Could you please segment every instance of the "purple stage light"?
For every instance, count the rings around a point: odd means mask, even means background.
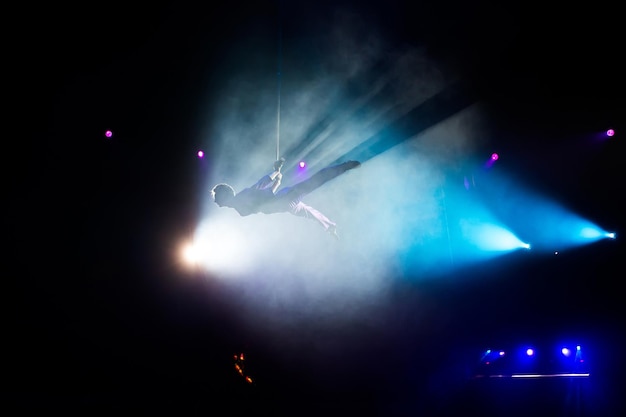
[[[201,150],[200,149],[197,153],[197,155],[199,158],[203,158],[204,156],[204,152]]]
[[[299,166],[300,168],[304,168],[306,167],[306,163],[304,161],[300,161],[302,162],[299,162]]]
[[[494,164],[499,158],[499,156],[496,152],[492,153],[485,163],[485,168],[491,168]]]
[[[108,130],[106,132],[105,130],[105,135],[107,138],[111,138],[113,134],[112,131]]]
[[[606,133],[607,135],[607,136],[611,137],[614,136],[615,132],[614,129],[608,129]]]

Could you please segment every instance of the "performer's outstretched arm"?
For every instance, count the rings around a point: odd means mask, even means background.
[[[348,161],[343,163],[322,169],[307,179],[291,187],[281,190],[281,194],[287,192],[295,197],[300,198],[305,195],[320,187],[320,186],[333,179],[349,170],[359,167],[361,164],[357,161]]]

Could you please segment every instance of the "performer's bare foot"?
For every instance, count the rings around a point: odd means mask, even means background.
[[[329,229],[328,227],[327,232],[331,234],[336,240],[339,240],[339,237],[337,233],[336,226],[332,225],[334,226],[329,226]]]

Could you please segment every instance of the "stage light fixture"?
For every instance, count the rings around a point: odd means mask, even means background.
[[[490,349],[487,349],[483,354],[480,361],[488,365],[493,362],[505,356],[505,354],[506,354],[504,350],[494,351]]]
[[[490,168],[499,158],[499,156],[496,152],[492,153],[488,159],[484,164],[485,168]]]

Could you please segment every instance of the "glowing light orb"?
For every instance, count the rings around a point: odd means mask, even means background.
[[[195,265],[199,260],[199,252],[197,247],[192,244],[187,244],[181,248],[181,256],[183,261],[189,265]]]
[[[485,167],[488,168],[492,167],[499,158],[499,155],[495,152],[491,154],[485,163]]]
[[[299,163],[299,167],[301,168],[305,168],[306,167],[306,163],[304,161],[300,161]]]
[[[614,129],[608,129],[606,133],[608,137],[609,136],[611,137],[614,136],[615,132]]]
[[[107,138],[111,138],[113,135],[112,131],[108,130],[106,132],[105,130],[105,135]]]
[[[528,348],[526,351],[526,353],[528,356],[532,356],[534,354],[534,350],[532,348]]]
[[[201,150],[200,149],[197,153],[197,155],[199,158],[203,158],[204,156],[204,152]]]

